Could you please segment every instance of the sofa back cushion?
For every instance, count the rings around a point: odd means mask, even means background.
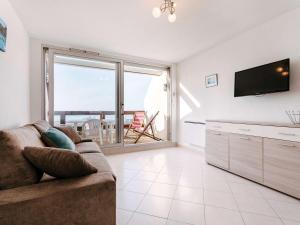
[[[46,120],[40,120],[32,124],[39,132],[40,134],[47,131],[48,129],[52,127]]]
[[[31,163],[26,160],[22,154],[22,152],[26,146],[32,146],[43,147],[44,145],[42,141],[39,133],[32,125],[27,125],[19,128],[0,131],[0,190],[5,189],[12,188],[20,186],[33,184],[39,182],[42,175],[42,172],[41,172],[31,165]]]
[[[57,126],[59,127],[54,127],[59,130],[65,134],[76,144],[80,143],[82,140],[80,136],[73,127],[69,126]]]

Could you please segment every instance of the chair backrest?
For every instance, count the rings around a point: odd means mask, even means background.
[[[135,112],[133,118],[133,120],[131,124],[131,127],[135,129],[141,128],[143,126],[145,117],[145,112]]]
[[[144,127],[144,131],[146,131],[150,125],[151,127],[152,125],[152,130],[154,127],[154,122],[160,111],[157,111],[150,119]]]
[[[82,126],[82,132],[84,137],[94,137],[99,135],[100,121],[101,120],[95,119],[92,119],[85,121]]]

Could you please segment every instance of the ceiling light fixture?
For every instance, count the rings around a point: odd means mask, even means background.
[[[160,8],[158,7],[154,7],[152,11],[152,14],[154,18],[158,18],[164,13],[168,11],[170,14],[168,15],[168,19],[170,23],[174,23],[176,20],[175,10],[176,4],[171,0],[163,0],[165,1],[161,4]]]

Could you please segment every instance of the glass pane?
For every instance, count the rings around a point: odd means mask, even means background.
[[[125,67],[124,80],[124,109],[125,113],[124,120],[124,143],[129,144],[150,143],[167,140],[168,138],[168,99],[167,80],[168,72],[163,70],[157,70],[134,67]]]
[[[91,138],[103,145],[117,143],[118,139],[116,131],[117,122],[116,113],[116,64],[78,58],[56,55],[54,67],[54,120],[56,125],[66,124],[75,127],[84,138]]]

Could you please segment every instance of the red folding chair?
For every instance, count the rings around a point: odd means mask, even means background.
[[[141,130],[144,124],[145,114],[145,112],[135,112],[133,118],[133,120],[129,126],[128,130],[126,132],[125,137],[129,136],[128,135],[128,133],[131,129],[134,133],[135,130]]]
[[[138,133],[138,135],[134,142],[135,143],[137,143],[139,139],[143,136],[146,136],[153,139],[157,141],[159,141],[163,140],[155,136],[154,129],[153,130],[154,121],[158,114],[159,114],[159,110],[149,121],[146,125],[144,125],[145,113],[143,112],[136,112],[134,115],[133,121],[130,125],[125,135],[126,138],[128,133],[130,129],[131,130],[136,133]],[[149,128],[151,131],[151,133],[148,132]]]

